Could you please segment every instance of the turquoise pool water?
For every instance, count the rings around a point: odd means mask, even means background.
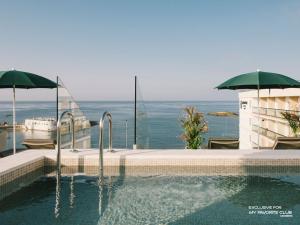
[[[255,176],[181,176],[115,177],[106,177],[103,185],[99,185],[97,177],[79,176],[63,177],[58,186],[55,177],[44,177],[12,194],[0,201],[0,225],[46,225],[51,224],[94,225],[98,224],[113,225],[161,224],[176,225],[265,225],[273,225],[282,224],[299,225],[300,217],[300,176],[265,177]]]

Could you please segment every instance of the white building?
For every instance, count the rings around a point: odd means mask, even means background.
[[[294,136],[287,121],[283,117],[280,113],[287,111],[300,115],[300,89],[292,88],[288,89],[268,89],[260,90],[260,105],[258,109],[257,92],[257,90],[240,92],[239,97],[240,106],[239,113],[240,116],[239,125],[240,149],[246,149],[257,148],[258,138],[258,131],[260,131],[260,135],[259,144],[261,148],[272,148],[273,144],[277,137],[289,137]]]

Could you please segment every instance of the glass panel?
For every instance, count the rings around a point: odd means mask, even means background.
[[[273,140],[275,140],[279,137],[284,137],[284,135],[280,134],[268,129],[262,127],[256,126],[258,125],[253,125],[252,127],[252,131],[258,133],[258,129],[260,134],[261,135],[265,136]]]
[[[136,79],[136,134],[137,148],[141,149],[145,149],[150,148],[150,131],[149,126],[147,109],[144,101],[140,85],[138,79]]]
[[[91,148],[91,137],[90,132],[91,124],[84,114],[81,110],[78,103],[74,99],[60,78],[58,78],[58,82],[59,86],[58,91],[58,113],[59,117],[65,110],[71,112],[74,118],[75,130],[75,139],[76,141],[75,146],[78,150],[78,148]],[[62,148],[69,148],[71,145],[71,126],[69,117],[62,120],[62,126],[61,130],[62,138],[61,137],[62,144]]]

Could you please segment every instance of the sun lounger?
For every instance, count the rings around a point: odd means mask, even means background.
[[[273,146],[273,150],[280,149],[285,150],[292,149],[296,149],[300,150],[300,138],[294,137],[278,137],[275,142]]]
[[[210,138],[208,142],[208,149],[239,149],[239,139],[235,138]]]

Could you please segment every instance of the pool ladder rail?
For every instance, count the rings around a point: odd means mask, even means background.
[[[108,118],[109,122],[109,145],[108,152],[113,152],[112,145],[112,118],[111,113],[107,112],[104,112],[99,122],[99,175],[102,179],[103,175],[103,149],[104,143],[103,139],[104,133],[104,122],[106,117]]]
[[[54,213],[56,218],[58,218],[60,214],[60,208],[61,182],[61,129],[61,123],[62,119],[66,116],[70,117],[71,121],[72,129],[72,138],[71,151],[74,152],[75,140],[74,117],[72,113],[68,111],[64,111],[59,118],[57,122],[57,163],[56,186],[56,197]],[[104,112],[101,119],[100,118],[99,127],[100,131],[99,136],[99,214],[102,215],[103,211],[103,206],[102,208],[103,201],[102,196],[104,180],[103,173],[103,149],[104,143],[103,139],[104,127],[104,121],[107,116],[109,123],[109,147],[108,152],[114,152],[112,148],[112,115],[108,112]],[[70,198],[70,206],[72,209],[74,202],[74,178],[72,175],[71,179],[70,188],[71,193]]]
[[[112,145],[112,118],[111,113],[107,112],[104,112],[99,122],[99,176],[103,177],[103,154],[104,142],[103,138],[104,134],[104,122],[106,117],[108,118],[109,122],[109,145],[108,152],[113,152]],[[71,151],[74,152],[75,150],[75,134],[74,121],[74,117],[72,113],[68,111],[64,111],[59,118],[57,122],[57,174],[59,178],[61,174],[61,123],[62,119],[66,116],[70,117],[71,121],[72,138],[71,147]]]
[[[75,152],[75,133],[74,118],[73,114],[69,111],[64,111],[59,118],[57,122],[57,174],[60,178],[61,172],[61,122],[64,117],[67,116],[70,118],[71,122],[72,139],[71,142],[71,151],[74,152]]]

